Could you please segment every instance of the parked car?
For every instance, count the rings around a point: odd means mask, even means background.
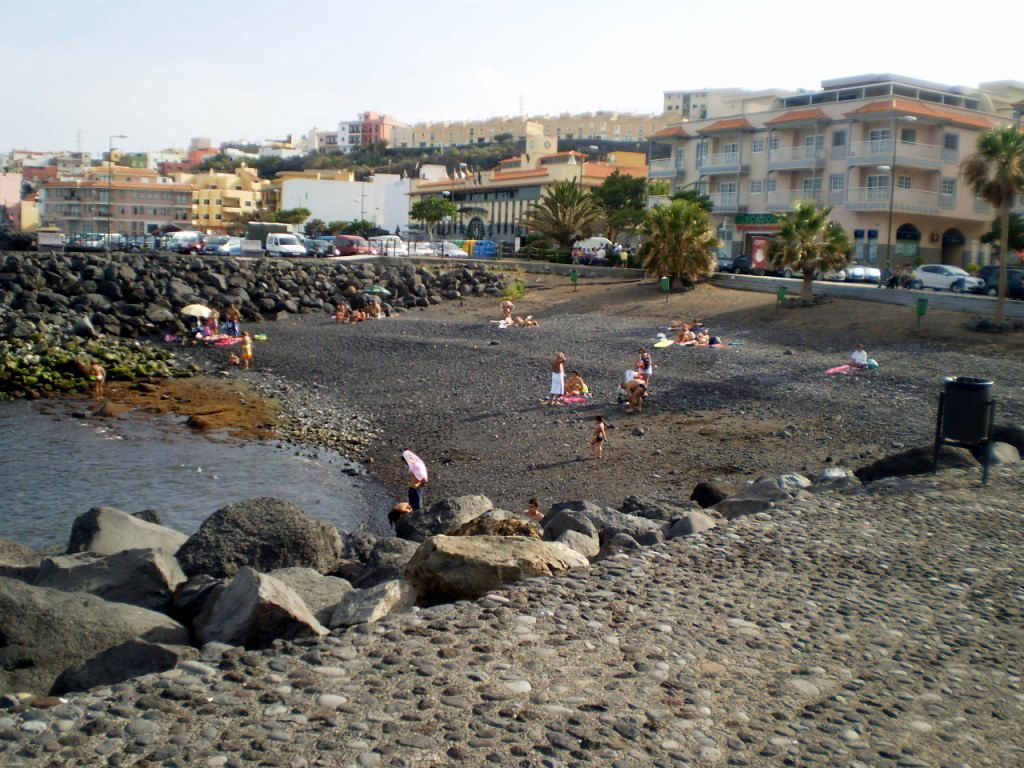
[[[239,237],[218,237],[209,239],[219,241],[213,244],[208,240],[203,249],[203,254],[210,254],[224,257],[241,255],[242,249],[242,239]]]
[[[977,291],[983,288],[985,284],[983,280],[972,276],[962,268],[940,264],[927,264],[918,267],[914,270],[910,288],[917,289],[948,290],[955,292]]]
[[[849,282],[865,282],[877,284],[881,282],[881,270],[873,266],[857,264],[851,264],[846,267],[846,280]]]
[[[199,252],[201,250],[203,241],[203,234],[197,231],[192,231],[185,230],[177,232],[171,233],[166,236],[163,248],[171,251],[184,254],[190,254]]]
[[[205,239],[202,251],[203,254],[214,254],[218,253],[218,248],[228,242],[230,238],[226,236],[210,236]]]
[[[409,255],[408,248],[400,236],[393,235],[381,235],[368,238],[368,243],[375,253],[382,255],[397,256],[405,256]]]
[[[367,240],[357,235],[337,235],[333,240],[339,256],[370,255],[374,253]]]
[[[1024,269],[1007,268],[1007,297],[1014,299],[1024,299]],[[998,266],[983,267],[979,274],[979,279],[985,280],[981,292],[991,296],[996,296],[998,292],[999,270]]]
[[[468,252],[449,241],[442,241],[429,244],[432,254],[439,257],[462,258],[468,257]]]
[[[847,272],[843,269],[837,270],[830,270],[823,272],[815,272],[814,280],[835,281],[841,282],[847,280]],[[778,270],[774,270],[770,274],[787,278],[803,279],[803,275],[802,271],[789,267]]]
[[[717,251],[716,256],[717,262],[716,267],[716,271],[721,272],[733,272],[734,260],[731,254],[729,254],[724,251]]]
[[[746,254],[736,257],[733,261],[732,272],[736,274],[750,274],[761,275],[765,274],[764,270],[760,268],[754,268],[753,263],[752,256]]]
[[[86,233],[68,235],[65,244],[65,250],[69,252],[103,252],[106,248],[106,242],[104,234]]]
[[[268,256],[289,257],[299,257],[307,255],[307,250],[296,235],[287,233],[271,233],[266,236],[266,240],[265,249]]]
[[[326,240],[318,238],[307,238],[304,242],[308,255],[319,257],[332,257],[337,255],[337,250],[332,240]]]

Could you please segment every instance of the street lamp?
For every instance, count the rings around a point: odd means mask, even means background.
[[[895,181],[897,157],[897,146],[898,138],[896,134],[897,123],[899,119],[905,122],[912,123],[918,119],[914,116],[905,116],[898,118],[894,116],[892,124],[892,155],[891,166],[881,165],[877,166],[877,170],[888,170],[890,178],[889,203],[887,237],[887,268],[891,273],[894,265],[893,258],[893,246],[894,234],[892,230],[893,226]]]
[[[112,156],[114,139],[125,139],[126,135],[109,135],[108,146],[108,208],[106,240],[106,251],[109,256],[111,249],[112,218],[113,208],[112,186],[113,176],[113,169],[114,165]]]

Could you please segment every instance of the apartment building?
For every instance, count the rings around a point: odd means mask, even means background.
[[[795,94],[796,92],[777,89],[750,91],[739,88],[721,88],[683,91],[663,91],[663,113],[671,122],[703,120],[769,110],[775,107],[779,99]]]
[[[372,111],[367,111],[359,114],[356,120],[339,123],[336,139],[337,151],[347,153],[358,147],[383,142],[390,146],[396,146],[395,132],[405,126],[393,116]]]
[[[184,229],[191,227],[193,190],[190,185],[178,184],[150,170],[107,165],[91,169],[84,177],[76,179],[60,179],[44,182],[39,192],[40,216],[43,223],[55,226],[66,234],[110,231],[130,235],[151,233],[169,225]]]
[[[261,207],[263,192],[267,182],[261,179],[255,169],[242,165],[232,173],[221,173],[210,171],[194,174],[182,173],[174,175],[177,184],[188,185],[193,189],[192,199],[191,222],[198,229],[212,233],[224,233],[245,214],[251,214]]]
[[[578,114],[564,113],[554,116],[549,115],[512,117],[499,117],[482,120],[420,123],[395,129],[395,146],[436,149],[494,142],[498,136],[511,136],[513,140],[523,140],[531,133],[543,134],[559,139],[598,139],[608,141],[641,142],[666,125],[669,120],[665,116],[599,111]]]
[[[574,180],[588,188],[597,187],[616,170],[638,178],[646,178],[648,170],[643,153],[613,152],[603,159],[593,158],[576,151],[559,151],[557,137],[532,134],[527,137],[524,154],[505,159],[492,171],[459,170],[447,179],[420,179],[414,181],[411,195],[412,203],[427,197],[447,197],[459,206],[458,220],[442,223],[438,228],[438,234],[477,239],[484,238],[508,242],[527,233],[518,222],[531,205],[539,201],[544,191],[559,181]]]
[[[734,255],[751,252],[754,238],[771,237],[777,229],[776,215],[807,199],[834,207],[832,216],[844,226],[854,242],[854,259],[871,264],[912,263],[917,259],[959,265],[989,262],[991,253],[979,240],[990,228],[994,212],[965,186],[960,176],[960,162],[974,151],[978,134],[1011,120],[994,110],[994,100],[984,90],[945,86],[889,75],[870,75],[822,82],[822,90],[781,96],[764,111],[677,122],[651,136],[650,180],[667,180],[673,192],[693,187],[711,195],[719,236]],[[1013,102],[1013,87],[1002,96],[1008,107]]]
[[[268,183],[265,197],[267,210],[293,209],[300,207],[310,210],[310,218],[318,218],[326,222],[333,221],[361,219],[373,222],[377,226],[389,231],[408,228],[408,218],[410,180],[397,174],[376,174],[364,181],[356,181],[353,172],[342,170],[307,170],[300,172],[284,172]]]

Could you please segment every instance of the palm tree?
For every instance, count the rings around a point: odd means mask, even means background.
[[[569,251],[576,240],[588,237],[599,231],[602,223],[601,209],[594,197],[573,179],[554,183],[544,194],[539,202],[530,207],[521,219],[521,225],[538,232],[556,242],[562,250]]]
[[[801,300],[809,303],[813,298],[813,282],[815,274],[844,267],[852,248],[848,237],[840,224],[829,219],[832,207],[818,208],[814,201],[799,201],[790,213],[779,216],[779,230],[769,245],[768,257],[771,264],[776,269],[788,267],[802,272],[803,278]]]
[[[996,325],[1002,326],[1005,319],[1005,303],[1007,284],[1007,265],[1009,252],[1010,212],[1018,195],[1024,192],[1024,133],[1014,126],[1003,126],[984,133],[978,138],[977,151],[966,160],[961,168],[961,173],[969,186],[977,196],[984,199],[999,211],[1000,230],[999,273],[997,299],[993,319]]]
[[[716,263],[716,250],[719,244],[708,212],[697,203],[683,200],[653,207],[648,212],[642,227],[644,242],[641,248],[644,269],[652,276],[665,275],[692,282],[712,274]]]

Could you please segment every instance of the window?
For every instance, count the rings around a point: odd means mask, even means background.
[[[912,128],[901,128],[900,141],[903,143],[912,144],[916,144],[916,129]]]
[[[845,183],[845,177],[841,174],[835,174],[830,176],[830,190],[835,193],[843,192]]]
[[[897,187],[901,189],[912,189],[912,178],[906,175],[902,175],[897,177]]]
[[[837,130],[833,132],[832,139],[832,146],[835,147],[845,146],[847,141],[847,134],[846,130]]]
[[[767,179],[765,184],[765,188],[767,192],[771,193],[776,191],[777,187],[777,179],[773,177]]]
[[[945,150],[958,151],[959,145],[959,135],[954,133],[945,133],[943,136],[943,147]]]
[[[762,185],[763,183],[761,179],[750,179],[750,186],[749,190],[750,194],[761,194],[762,190]]]
[[[773,150],[777,150],[779,147],[779,137],[771,137],[768,141],[768,147],[769,151]]]
[[[956,178],[941,178],[941,183],[940,190],[941,194],[945,195],[956,196]]]
[[[754,139],[752,143],[752,153],[760,153],[764,152],[765,146],[765,139]]]
[[[890,182],[888,175],[873,175],[867,177],[867,199],[870,201],[881,201],[888,200],[888,190]]]

